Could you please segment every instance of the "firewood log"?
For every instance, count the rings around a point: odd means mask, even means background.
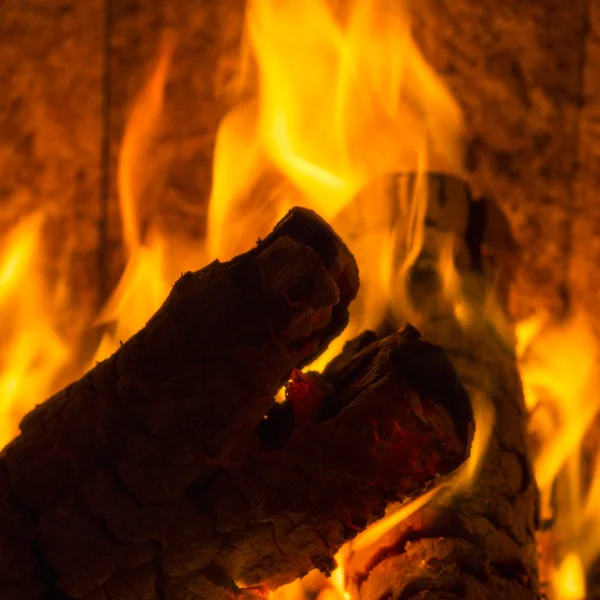
[[[171,552],[161,585],[166,599],[186,598],[191,588],[201,598],[231,598],[245,590],[248,597],[260,596],[262,591],[273,590],[316,567],[328,575],[335,566],[333,556],[342,544],[383,516],[388,504],[420,494],[441,476],[456,469],[466,458],[474,428],[470,402],[449,361],[440,349],[423,341],[415,330],[409,327],[380,341],[368,332],[346,347],[346,351],[328,367],[323,376],[308,374],[290,384],[287,403],[273,407],[257,431],[257,443],[244,465],[193,491],[194,497],[210,516],[215,532],[202,531],[188,548]],[[189,573],[181,564],[198,564],[197,549],[215,538],[228,543],[212,542],[213,552],[204,559],[212,579],[203,582],[204,571]],[[298,404],[312,402],[316,395],[319,407],[310,421],[297,417]]]
[[[508,285],[516,266],[517,250],[505,218],[491,201],[473,199],[467,186],[457,179],[440,175],[429,175],[428,180],[428,204],[424,246],[411,271],[409,291],[418,312],[417,325],[426,339],[443,347],[472,398],[491,417],[493,424],[481,463],[472,480],[457,488],[441,489],[434,499],[387,534],[375,550],[360,549],[350,558],[347,566],[349,590],[360,600],[538,600],[540,596],[535,538],[538,521],[538,495],[527,445],[526,412],[510,326],[502,320],[507,318]],[[438,263],[442,246],[450,233],[458,239],[457,267],[462,284],[462,309],[472,312],[457,319],[457,307],[447,299],[439,274],[432,266]],[[390,183],[390,196],[411,193],[415,178],[400,176]]]
[[[467,458],[473,426],[469,400],[445,355],[410,328],[379,341],[367,335],[332,364],[323,377],[297,370],[318,356],[347,323],[349,304],[359,288],[356,264],[346,246],[322,220],[309,210],[293,209],[255,249],[225,264],[217,261],[197,273],[184,274],[153,318],[115,353],[82,378],[34,409],[22,422],[20,435],[0,454],[0,597],[4,600],[160,600],[254,598],[316,566],[326,573],[334,567],[333,556],[341,544],[383,514],[387,503],[415,495]],[[287,403],[274,405],[274,394],[290,378]]]

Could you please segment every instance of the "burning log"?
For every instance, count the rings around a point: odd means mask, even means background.
[[[329,575],[336,565],[332,557],[340,546],[383,515],[388,504],[420,493],[440,476],[457,468],[467,456],[474,427],[469,400],[442,350],[421,340],[417,331],[409,327],[380,341],[368,332],[347,346],[345,352],[329,365],[322,378],[316,374],[298,375],[288,384],[288,402],[275,406],[258,431],[260,450],[251,454],[245,466],[224,476],[202,495],[216,519],[220,533],[228,532],[229,545],[216,557],[220,568],[240,583],[274,589],[315,567]],[[318,407],[309,417],[298,409],[307,404]],[[207,597],[216,597],[207,589]]]
[[[411,269],[409,291],[420,317],[418,325],[427,339],[443,347],[474,401],[480,438],[474,442],[473,454],[480,455],[481,462],[472,473],[448,488],[441,488],[429,503],[404,520],[380,541],[376,551],[361,549],[347,560],[348,585],[355,597],[361,600],[426,600],[442,599],[537,600],[540,596],[534,534],[538,524],[537,490],[527,447],[526,414],[510,328],[505,320],[508,283],[514,271],[516,248],[505,219],[497,207],[487,200],[474,201],[466,185],[457,179],[432,174],[428,179],[428,204],[423,249]],[[461,288],[460,293],[449,299],[450,285],[433,265],[438,265],[449,233],[460,240],[456,262]],[[398,177],[393,183],[394,194],[410,193],[415,179]]]
[[[317,566],[326,573],[334,566],[333,556],[342,543],[382,515],[388,503],[419,493],[440,476],[458,467],[468,454],[473,426],[469,400],[441,349],[422,341],[412,327],[379,341],[367,333],[354,343],[320,376],[295,371],[314,359],[346,325],[349,305],[359,288],[356,264],[346,246],[321,219],[309,211],[294,208],[255,249],[227,263],[214,262],[202,271],[183,275],[157,313],[140,332],[81,379],[36,408],[22,421],[22,432],[0,455],[0,595],[4,600],[109,599],[252,598]],[[292,373],[286,404],[274,405],[274,395]]]

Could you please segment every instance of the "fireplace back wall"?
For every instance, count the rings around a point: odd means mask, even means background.
[[[114,286],[124,265],[115,181],[118,151],[129,107],[149,71],[165,28],[175,29],[179,41],[167,84],[163,133],[156,154],[155,176],[143,204],[158,211],[166,226],[198,236],[202,233],[211,176],[211,159],[218,122],[228,107],[229,86],[235,73],[244,5],[243,0],[86,0],[5,0],[0,9],[0,80],[3,92],[0,102],[0,232],[7,230],[23,214],[43,204],[49,214],[45,237],[47,271],[51,280],[67,264],[73,305],[93,315]],[[408,0],[415,34],[428,60],[442,76],[465,111],[469,138],[468,164],[476,193],[498,199],[509,216],[522,251],[522,266],[517,287],[515,313],[520,318],[542,307],[559,316],[573,301],[600,317],[595,291],[600,261],[600,169],[596,168],[600,149],[598,137],[600,48],[600,0],[498,0],[482,3],[472,0]]]

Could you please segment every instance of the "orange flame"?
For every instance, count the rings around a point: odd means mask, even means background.
[[[214,183],[209,210],[209,249],[212,257],[227,258],[252,244],[256,235],[266,234],[290,206],[297,204],[315,209],[330,222],[350,245],[361,270],[361,291],[352,313],[351,326],[314,368],[320,368],[351,336],[381,323],[396,281],[392,266],[397,229],[392,224],[393,203],[378,182],[384,174],[406,171],[436,169],[458,174],[462,172],[462,118],[456,103],[421,55],[409,32],[409,23],[403,11],[374,0],[355,1],[346,19],[336,18],[324,0],[251,0],[247,6],[246,31],[248,44],[246,62],[256,65],[243,71],[240,85],[244,99],[223,121],[217,140],[214,167]],[[411,203],[409,219],[415,222],[411,243],[416,249],[421,240],[424,201]],[[356,200],[356,195],[368,186],[369,191]],[[250,76],[257,73],[256,85]]]
[[[150,175],[147,163],[160,128],[166,79],[175,45],[175,39],[170,32],[163,37],[158,60],[148,81],[133,103],[120,150],[118,173],[119,204],[122,218],[123,238],[128,255],[128,261],[119,283],[97,319],[98,324],[114,323],[113,329],[104,335],[96,353],[95,360],[101,360],[109,356],[118,348],[119,342],[127,339],[144,326],[146,322],[159,307],[166,297],[170,289],[165,262],[166,248],[169,243],[152,221],[147,226],[147,231],[142,231],[143,220],[140,215],[140,207],[150,181]]]
[[[69,346],[59,333],[55,322],[58,309],[55,299],[44,283],[45,279],[40,263],[42,227],[44,223],[43,215],[37,212],[20,221],[7,238],[0,261],[0,303],[2,351],[0,355],[0,446],[4,445],[16,434],[20,418],[38,402],[47,397],[54,391],[60,371],[67,366],[72,357]]]
[[[320,368],[349,337],[379,324],[387,309],[410,314],[403,281],[424,245],[424,225],[428,201],[423,174],[431,170],[462,175],[462,120],[459,107],[422,56],[410,34],[410,24],[403,10],[378,0],[358,0],[335,15],[324,0],[248,0],[245,55],[239,84],[241,100],[223,121],[217,137],[207,239],[208,256],[226,259],[252,245],[256,237],[267,233],[288,208],[297,204],[313,208],[325,217],[351,246],[361,269],[361,289],[346,332],[312,368]],[[562,325],[550,327],[540,319],[519,324],[517,347],[531,421],[531,433],[537,445],[535,468],[543,496],[545,513],[554,516],[557,547],[551,573],[553,600],[573,600],[585,597],[585,573],[600,552],[600,460],[594,459],[591,484],[585,486],[582,474],[582,439],[598,413],[598,345],[585,316],[578,313]],[[132,106],[119,158],[118,186],[127,264],[119,284],[96,321],[111,325],[97,350],[96,361],[107,356],[144,324],[167,295],[174,274],[184,269],[173,254],[180,241],[162,231],[152,214],[147,220],[142,209],[150,175],[147,162],[160,129],[167,75],[174,49],[174,38],[167,34],[149,80]],[[55,322],[56,304],[46,285],[38,259],[44,215],[35,214],[19,223],[7,238],[0,260],[0,313],[2,317],[0,367],[1,442],[5,443],[16,433],[18,418],[57,387],[61,371],[74,360],[72,345],[60,336]],[[470,459],[451,481],[405,506],[392,506],[387,517],[343,548],[337,557],[340,567],[326,584],[314,573],[272,593],[275,600],[301,599],[309,593],[321,600],[350,600],[352,594],[345,587],[344,569],[352,552],[371,546],[397,524],[443,491],[449,494],[468,485],[477,475],[494,423],[493,406],[483,394],[473,399],[478,427]],[[507,340],[511,333],[490,297],[478,314],[463,294],[463,282],[454,264],[455,240],[449,236],[438,258],[443,288],[458,321],[467,329],[482,321],[494,324]],[[399,198],[395,207],[381,182],[384,175],[407,171],[419,172],[411,198]],[[393,264],[399,235],[406,253],[401,266]],[[401,232],[393,223],[392,212],[399,210],[404,218]]]
[[[355,1],[345,20],[336,17],[323,0],[251,0],[248,5],[246,27],[248,48],[240,87],[243,100],[223,121],[217,140],[214,168],[214,182],[209,211],[209,251],[213,257],[230,257],[252,243],[254,236],[265,234],[291,205],[299,204],[318,210],[351,246],[361,272],[361,287],[347,330],[311,368],[319,369],[338,352],[345,340],[368,328],[376,328],[389,308],[405,315],[412,313],[406,293],[407,274],[423,248],[428,197],[425,177],[418,176],[410,197],[390,198],[383,177],[397,172],[436,170],[462,175],[462,118],[457,104],[421,55],[410,34],[406,13],[374,0]],[[319,595],[319,599],[351,600],[345,585],[344,567],[352,552],[376,543],[380,537],[443,490],[439,487],[405,507],[394,507],[389,516],[342,549],[336,558],[340,566]],[[488,320],[495,306],[489,301],[479,315],[463,295],[460,278],[454,266],[455,238],[449,237],[437,265],[443,276],[445,294],[465,328]],[[474,398],[478,427],[470,461],[444,489],[449,495],[470,484],[477,473],[495,421],[491,403],[484,397]],[[301,599],[307,594],[304,582],[297,581],[272,594],[278,600]],[[402,235],[404,258],[400,267],[394,264],[398,235]],[[403,214],[401,231],[394,222],[393,213]],[[256,87],[250,77],[257,72]]]
[[[600,346],[586,315],[581,312],[575,312],[561,324],[549,324],[547,318],[533,318],[520,324],[518,328],[520,361],[526,403],[531,415],[530,427],[535,453],[535,474],[541,492],[543,517],[553,520],[552,534],[554,545],[548,577],[550,581],[554,600],[583,600],[586,596],[585,572],[590,568],[600,552],[600,464],[598,456],[593,457],[595,464],[589,486],[584,484],[582,442],[600,409]]]

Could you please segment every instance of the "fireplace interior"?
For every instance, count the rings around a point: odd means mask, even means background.
[[[600,2],[596,0],[353,0],[85,0],[3,0],[0,6],[0,416],[0,505],[0,597],[9,600],[167,600],[272,598],[276,600],[540,599],[577,600],[600,598],[600,212]],[[115,473],[95,469],[94,460],[121,461],[92,447],[115,423],[110,394],[137,408],[123,412],[114,443],[124,457]],[[167,429],[169,402],[193,396],[205,410],[177,413],[180,429]],[[234,385],[240,375],[215,356],[254,368],[247,406]],[[268,307],[276,325],[268,337],[257,316],[265,311],[261,295],[276,289],[285,302]],[[205,341],[198,364],[181,359],[180,348],[192,334]],[[194,455],[196,438],[223,432],[209,461]],[[207,291],[182,273],[204,269],[198,281],[221,281]],[[144,404],[152,386],[169,401]],[[224,401],[221,413],[202,401],[213,396]],[[252,278],[257,268],[262,274],[260,295]],[[396,392],[409,404],[391,409]],[[356,295],[344,334],[344,311]],[[189,297],[205,308],[187,308]]]

